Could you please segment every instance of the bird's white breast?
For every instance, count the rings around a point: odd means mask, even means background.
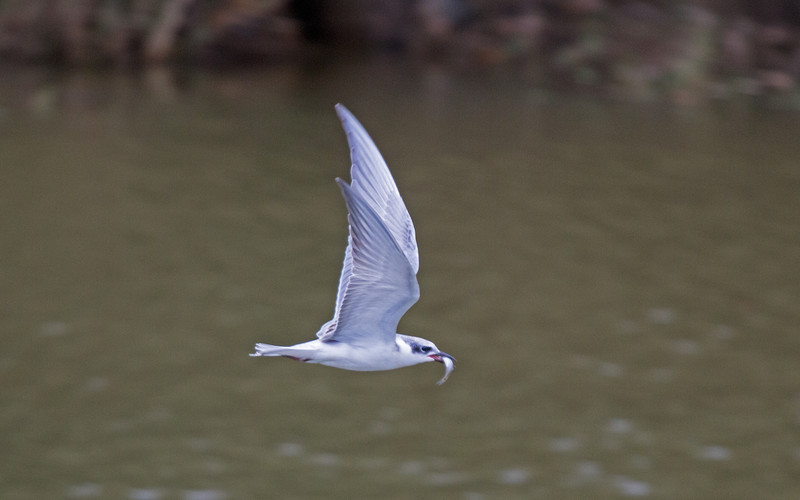
[[[365,347],[338,342],[319,342],[317,354],[311,361],[317,363],[337,368],[358,371],[375,371],[390,370],[419,363],[421,361],[418,357],[402,351],[393,346],[378,345]]]

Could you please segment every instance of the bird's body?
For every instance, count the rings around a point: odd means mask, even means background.
[[[419,266],[419,258],[413,223],[384,160],[364,128],[344,106],[337,104],[336,109],[346,133],[351,152],[351,184],[336,179],[348,207],[349,235],[337,296],[334,317],[319,329],[317,339],[292,346],[278,346],[258,343],[252,356],[283,356],[301,361],[357,371],[372,371],[387,370],[433,361],[444,363],[447,371],[440,384],[446,380],[453,368],[454,357],[440,351],[428,340],[397,333],[396,329],[401,316],[419,299],[419,288],[416,277]]]
[[[265,356],[282,356],[305,362],[320,364],[337,368],[355,371],[375,371],[390,370],[416,364],[422,362],[416,355],[412,355],[410,341],[418,343],[425,339],[418,339],[396,333],[397,339],[394,345],[379,345],[364,347],[342,342],[313,340],[292,346],[285,347],[262,344],[257,344],[258,355]]]

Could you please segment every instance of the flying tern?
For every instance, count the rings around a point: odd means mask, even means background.
[[[251,356],[281,356],[304,362],[357,371],[373,371],[388,370],[433,361],[445,364],[445,374],[438,384],[444,383],[454,368],[455,358],[439,350],[434,343],[422,338],[396,333],[397,325],[402,316],[419,299],[419,287],[416,276],[419,266],[419,256],[413,223],[385,161],[363,126],[343,105],[337,104],[335,108],[346,134],[351,154],[351,184],[336,178],[348,210],[349,234],[338,290],[333,318],[322,326],[317,333],[317,339],[291,346],[277,346],[258,342]]]

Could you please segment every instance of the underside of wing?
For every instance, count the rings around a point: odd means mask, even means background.
[[[419,299],[419,290],[415,271],[383,221],[366,200],[344,181],[337,179],[347,205],[350,234],[337,296],[337,304],[334,318],[323,326],[317,334],[321,340],[336,340],[353,344],[382,342],[394,344],[397,325],[401,317]]]
[[[321,340],[336,340],[354,343],[382,341],[394,343],[394,335],[400,318],[418,300],[419,292],[416,276],[420,264],[413,223],[387,166],[376,146],[362,125],[343,105],[337,104],[336,109],[345,130],[351,153],[351,185],[337,179],[348,207],[349,236],[338,289],[334,317],[320,328],[317,335]]]
[[[351,153],[351,188],[360,198],[367,202],[380,219],[406,257],[415,273],[419,270],[419,258],[414,226],[394,180],[380,152],[360,122],[342,104],[337,104],[336,109],[345,130]]]

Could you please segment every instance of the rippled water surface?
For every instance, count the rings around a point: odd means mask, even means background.
[[[211,500],[249,498],[797,498],[800,493],[800,163],[799,118],[750,102],[707,103],[693,109],[603,101],[547,92],[512,75],[461,75],[378,63],[229,75],[45,76],[32,71],[4,75],[0,83],[0,341],[0,495],[4,498],[91,498]],[[308,340],[331,314],[346,235],[345,209],[333,177],[348,176],[349,154],[332,105],[345,102],[372,134],[390,165],[418,228],[422,298],[401,322],[401,331],[428,338],[460,361],[448,383],[435,386],[443,367],[433,364],[380,373],[356,373],[274,359],[248,358],[253,342],[292,343]]]

